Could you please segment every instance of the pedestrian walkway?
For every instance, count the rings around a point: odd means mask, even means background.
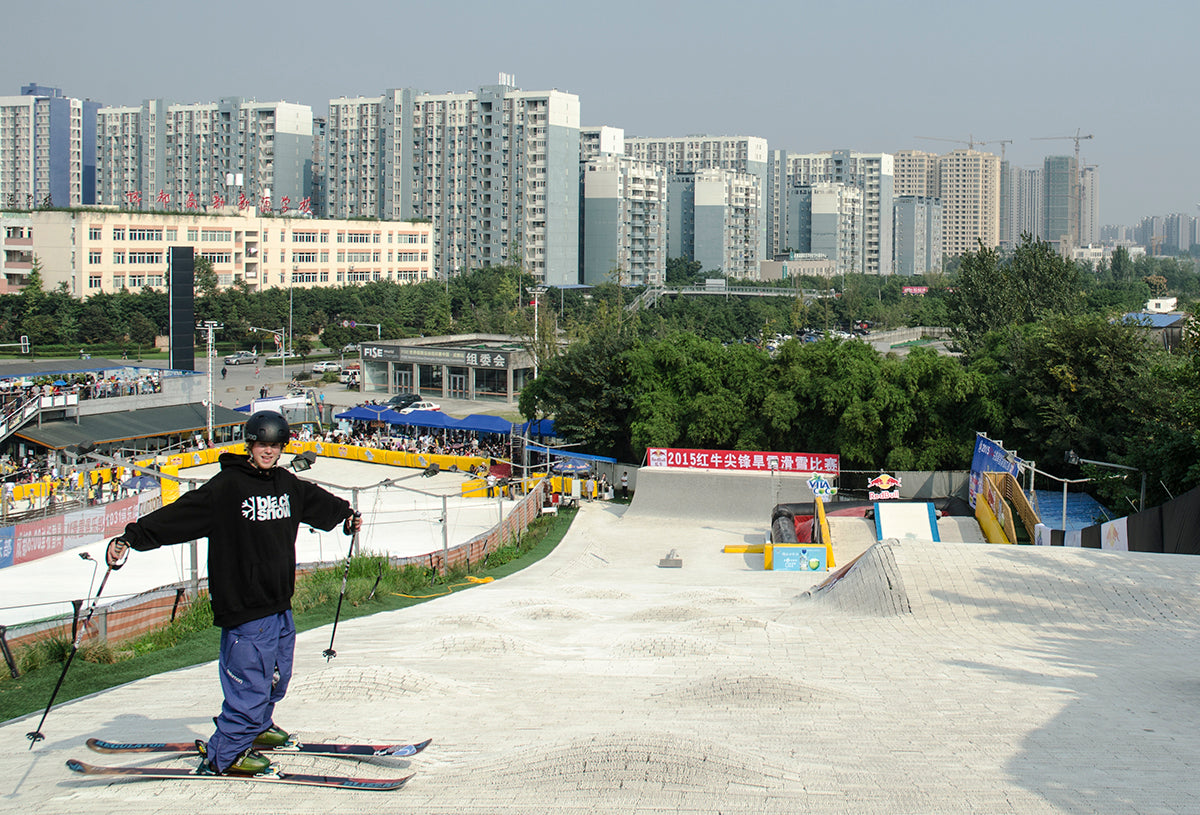
[[[325,661],[328,627],[299,636],[295,679],[276,719],[311,740],[433,740],[433,746],[412,759],[343,760],[284,756],[279,762],[297,771],[385,776],[416,772],[407,788],[390,794],[204,782],[111,783],[72,776],[63,765],[68,757],[115,764],[113,756],[88,755],[87,736],[134,741],[206,737],[221,699],[213,663],[165,674],[60,706],[44,725],[47,740],[27,752],[24,739],[37,717],[0,725],[0,799],[7,811],[23,813],[225,813],[230,811],[484,813],[1192,813],[1200,811],[1200,729],[1196,725],[1199,559],[1180,556],[920,541],[875,544],[841,582],[815,591],[822,574],[761,571],[761,556],[722,554],[727,543],[743,542],[761,521],[724,515],[716,524],[650,515],[601,501],[583,505],[569,533],[553,553],[518,574],[405,610],[346,621],[338,627],[337,659]],[[683,568],[658,568],[669,550],[676,550]]]

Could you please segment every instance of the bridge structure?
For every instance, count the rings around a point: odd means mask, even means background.
[[[839,297],[840,293],[833,290],[825,292],[815,289],[793,289],[776,287],[722,286],[653,286],[647,288],[625,307],[627,312],[635,312],[641,309],[653,308],[662,297],[675,295],[690,296],[702,295],[731,297],[732,296],[802,298],[805,304],[810,305],[819,299]]]

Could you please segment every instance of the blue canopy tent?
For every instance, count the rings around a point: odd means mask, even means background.
[[[584,461],[601,462],[616,464],[617,460],[614,458],[566,450],[557,449],[533,443],[531,443],[526,446],[527,451],[540,453],[552,457]]]
[[[461,422],[439,411],[428,411],[416,410],[408,413],[394,413],[396,417],[386,420],[393,424],[407,425],[421,427],[457,429],[461,428]]]
[[[389,407],[380,405],[359,405],[341,413],[335,414],[334,418],[364,421],[388,421],[392,423],[396,423],[388,414],[394,413]]]
[[[541,436],[555,436],[554,420],[550,419],[542,419],[527,422],[514,426],[514,430],[519,434],[526,437]]]
[[[513,425],[507,420],[497,416],[481,414],[471,414],[460,421],[459,428],[478,432],[508,434],[512,431]]]

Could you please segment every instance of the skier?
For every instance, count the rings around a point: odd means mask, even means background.
[[[327,531],[341,522],[347,535],[361,528],[361,519],[348,502],[276,465],[291,434],[286,420],[279,412],[259,411],[248,419],[244,433],[249,455],[226,453],[219,456],[220,472],[200,487],[127,526],[123,534],[111,540],[105,557],[109,566],[119,569],[131,548],[143,551],[207,536],[209,586],[215,625],[222,629],[218,668],[224,699],[214,734],[202,748],[201,774],[260,773],[269,769],[271,763],[253,747],[285,744],[290,736],[272,722],[273,708],[285,695],[292,672],[295,635],[291,606],[295,577],[295,542],[300,522]]]

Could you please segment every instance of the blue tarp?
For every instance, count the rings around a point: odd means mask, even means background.
[[[1113,512],[1105,507],[1089,494],[1080,492],[1067,492],[1066,530],[1079,530],[1118,517],[1120,513]],[[1043,523],[1051,529],[1063,529],[1063,494],[1061,490],[1039,490],[1034,490],[1033,504]]]

